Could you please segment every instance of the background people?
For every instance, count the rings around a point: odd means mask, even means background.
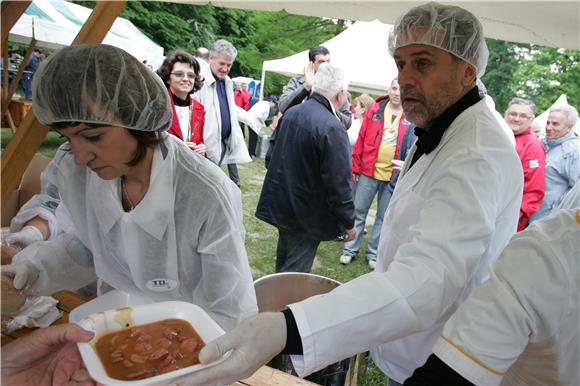
[[[514,134],[516,143],[516,150],[521,161],[524,174],[524,187],[518,225],[518,231],[523,230],[528,224],[529,219],[540,207],[544,196],[545,188],[546,152],[543,145],[537,137],[532,133],[531,124],[534,118],[536,107],[532,101],[519,98],[513,98],[509,103],[505,115],[505,120],[511,128]]]
[[[354,99],[351,105],[353,112],[352,122],[347,132],[349,137],[349,142],[351,146],[351,150],[353,149],[359,134],[363,119],[369,107],[371,107],[375,102],[373,98],[366,94],[362,94]]]
[[[281,96],[279,102],[279,111],[283,114],[291,107],[302,102],[310,95],[315,75],[321,64],[330,62],[330,53],[326,47],[322,46],[314,46],[309,51],[309,61],[304,70],[304,75],[291,78]],[[350,111],[350,106],[346,97],[343,105],[337,111],[337,115],[347,130],[351,126],[352,114]]]
[[[230,178],[236,185],[240,186],[240,182],[236,164],[251,162],[238,120],[232,84],[228,74],[237,55],[237,50],[230,42],[221,39],[214,42],[209,57],[209,66],[202,67],[202,75],[204,79],[204,86],[193,96],[206,108],[206,116],[204,130],[207,158],[219,166],[223,164],[227,164]]]
[[[172,112],[166,87],[154,73],[128,53],[109,45],[76,45],[63,48],[53,54],[39,69],[34,84],[34,111],[39,120],[68,139],[61,147],[45,171],[43,178],[46,192],[57,192],[60,201],[42,195],[36,196],[20,210],[10,226],[17,231],[41,214],[54,226],[47,241],[33,243],[16,255],[11,265],[2,267],[2,274],[13,277],[13,285],[19,289],[29,285],[32,293],[49,294],[62,289],[76,290],[99,279],[98,293],[102,294],[112,289],[141,294],[155,301],[180,300],[191,302],[203,308],[225,329],[231,328],[241,320],[257,312],[256,299],[244,243],[240,192],[214,164],[194,154],[181,140],[164,133],[172,122]]]
[[[578,119],[578,111],[573,106],[565,105],[550,109],[546,126],[546,136],[542,141],[547,150],[546,163],[546,191],[541,205],[537,212],[530,219],[530,223],[553,213],[557,210],[562,199],[580,178],[580,138],[572,129]]]
[[[24,74],[23,72],[21,83],[24,90],[25,95],[25,99],[32,99],[32,80],[40,64],[44,58],[44,50],[40,48],[35,48],[27,64],[24,69]]]
[[[377,251],[384,215],[389,204],[391,194],[388,187],[393,172],[392,161],[398,158],[401,142],[409,123],[406,119],[402,109],[398,80],[393,78],[387,95],[377,99],[364,118],[352,155],[352,181],[356,183],[355,208],[355,223],[356,235],[354,240],[346,243],[339,260],[341,264],[349,264],[354,256],[358,254],[362,240],[367,215],[375,196],[377,196],[377,211],[375,221],[367,245],[366,258],[369,265],[373,270],[376,265]]]
[[[204,144],[204,133],[205,111],[203,105],[194,99],[190,94],[199,90],[203,85],[203,79],[200,74],[200,66],[196,59],[190,54],[182,50],[176,50],[167,56],[157,73],[168,87],[168,91],[173,111],[173,118],[168,133],[174,135],[184,141],[189,148],[203,156],[206,154],[206,148]]]
[[[350,154],[347,134],[335,113],[344,102],[348,83],[340,69],[325,63],[318,70],[313,83],[311,97],[304,103],[287,110],[276,129],[274,145],[256,212],[256,217],[278,228],[279,237],[277,245],[276,272],[309,272],[321,240],[334,240],[345,235],[348,241],[354,237],[354,217],[351,190],[348,182],[349,178]]]

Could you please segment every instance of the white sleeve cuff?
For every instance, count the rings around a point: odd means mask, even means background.
[[[436,342],[432,352],[440,359],[463,377],[472,383],[478,385],[499,385],[505,373],[491,368],[468,353],[448,338],[443,336]]]

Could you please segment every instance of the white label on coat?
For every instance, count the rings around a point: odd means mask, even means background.
[[[162,292],[171,291],[177,288],[179,284],[176,280],[169,279],[163,278],[151,279],[147,284],[146,283],[147,288],[153,291],[158,292]]]
[[[539,166],[539,160],[530,160],[530,166],[528,167],[533,168],[538,168]]]

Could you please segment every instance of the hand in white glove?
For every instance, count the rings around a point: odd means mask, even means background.
[[[231,384],[238,380],[247,378],[263,365],[284,349],[286,342],[286,323],[284,315],[280,312],[276,313],[269,312],[259,314],[244,321],[231,331],[209,343],[202,349],[199,355],[199,359],[202,364],[208,364],[219,359],[228,351],[233,350],[230,356],[222,363],[183,377],[176,380],[176,384],[199,385]]]
[[[20,290],[24,288],[28,284],[33,285],[36,281],[38,279],[39,273],[38,269],[32,264],[28,263],[13,265],[6,265],[1,267],[1,274],[8,277],[12,279],[14,288]]]
[[[9,234],[4,238],[5,242],[10,245],[17,246],[23,248],[35,242],[45,240],[41,232],[38,228],[29,225],[24,227],[20,231],[13,233]]]

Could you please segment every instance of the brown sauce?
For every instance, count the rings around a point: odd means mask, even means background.
[[[203,341],[188,322],[180,319],[166,319],[161,321],[148,324],[135,326],[101,336],[95,344],[95,349],[108,375],[112,378],[122,380],[135,380],[147,378],[194,365],[199,363],[198,356],[200,350],[205,345]]]

